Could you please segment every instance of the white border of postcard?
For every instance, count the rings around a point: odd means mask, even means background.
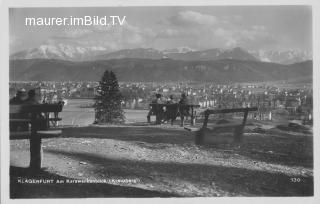
[[[320,144],[319,135],[319,109],[320,105],[319,100],[319,90],[316,85],[319,85],[319,49],[320,44],[319,39],[320,35],[319,31],[320,9],[320,1],[316,0],[263,0],[259,1],[255,0],[216,0],[212,1],[208,0],[160,0],[156,1],[148,0],[106,0],[102,1],[96,0],[42,0],[0,0],[1,6],[0,16],[1,26],[1,46],[0,50],[1,72],[1,96],[1,100],[1,143],[1,203],[43,203],[44,199],[9,199],[9,140],[8,119],[9,73],[9,31],[8,8],[17,7],[98,7],[138,6],[195,6],[218,5],[308,5],[312,6],[313,20],[313,75],[314,107],[314,181],[314,197],[261,197],[247,198],[239,197],[185,198],[150,198],[146,199],[138,198],[107,198],[99,199],[95,198],[85,199],[46,199],[45,202],[54,203],[68,203],[72,202],[83,203],[111,203],[115,202],[132,203],[148,203],[152,202],[181,203],[240,203],[272,203],[276,202],[287,203],[314,203],[319,202],[320,191],[319,180],[320,182],[319,171],[320,164],[319,155],[319,150]]]

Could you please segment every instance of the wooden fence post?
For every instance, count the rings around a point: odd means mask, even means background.
[[[249,111],[247,109],[244,113],[244,117],[241,125],[240,126],[235,128],[234,141],[237,142],[242,142],[243,137],[243,133],[247,118],[248,114]]]
[[[31,135],[29,140],[30,142],[30,169],[32,169],[34,171],[38,171],[41,169],[42,155],[42,151],[41,138],[37,133],[37,129],[39,128],[39,124],[36,118],[36,113],[32,113],[31,130]]]
[[[207,109],[205,112],[205,116],[202,128],[198,131],[197,132],[195,136],[195,144],[197,144],[198,145],[203,144],[204,137],[206,129],[207,129],[207,125],[209,117],[209,113]]]
[[[208,118],[209,120],[209,114],[207,109],[205,112],[205,118],[203,123],[203,127],[201,128],[207,128]]]

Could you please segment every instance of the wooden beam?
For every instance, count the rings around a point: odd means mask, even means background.
[[[12,118],[14,119],[10,119],[10,122],[21,122],[30,123],[31,121],[31,119],[24,119],[20,118],[18,119]]]
[[[200,130],[200,128],[194,127],[184,127],[184,129],[190,131],[191,132],[195,132]]]
[[[253,107],[251,108],[243,108],[227,109],[208,109],[205,111],[209,114],[214,114],[229,113],[243,112],[250,111],[257,111],[258,109],[257,107]]]
[[[200,108],[200,105],[190,104],[177,104],[179,103],[172,104],[168,104],[164,103],[162,104],[150,103],[149,106],[156,107],[162,107],[160,108],[164,107],[168,107],[179,106],[189,107]]]
[[[36,104],[32,105],[10,105],[10,114],[15,113],[31,113],[48,112],[61,112],[62,110],[63,105],[61,104]]]

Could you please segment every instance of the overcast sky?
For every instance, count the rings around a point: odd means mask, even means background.
[[[10,54],[24,49],[37,47],[43,44],[51,44],[55,45],[60,43],[90,47],[100,47],[110,50],[116,50],[128,48],[154,48],[160,50],[183,46],[199,50],[214,48],[225,48],[242,47],[249,50],[278,50],[299,49],[305,51],[312,51],[312,12],[311,7],[305,6],[210,6],[206,7],[128,7],[84,8],[13,8],[9,10],[10,32]],[[31,27],[25,26],[25,17],[82,17],[86,15],[93,16],[127,16],[125,25],[108,28],[104,26],[37,26]]]

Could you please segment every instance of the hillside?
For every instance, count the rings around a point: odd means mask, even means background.
[[[43,162],[44,170],[35,176],[28,174],[27,168],[29,151],[28,140],[10,140],[10,154],[11,198],[67,198],[112,197],[190,197],[271,196],[313,196],[313,176],[312,135],[288,131],[282,131],[276,128],[268,129],[263,129],[263,124],[253,123],[245,129],[243,143],[230,145],[225,144],[200,146],[194,144],[194,133],[188,132],[179,126],[179,121],[173,126],[169,125],[153,126],[143,125],[104,126],[62,127],[62,137],[43,140],[43,146],[44,158]],[[76,180],[84,181],[88,179],[97,181],[105,179],[107,182],[95,183],[75,183],[41,184],[17,183],[18,179],[31,179],[29,178],[61,180],[65,181]],[[137,182],[114,182],[108,179],[133,179]],[[259,133],[254,131],[256,127],[261,127],[266,133]],[[292,178],[298,178],[300,182],[293,182]]]
[[[210,61],[183,61],[167,59],[154,60],[148,59],[118,59],[94,61],[78,62],[67,61],[48,59],[28,59],[24,60],[10,60],[10,80],[13,81],[70,81],[98,81],[106,69],[114,71],[117,75],[120,81],[166,82],[173,81],[201,81],[222,83],[235,82],[255,82],[281,80],[286,80],[301,77],[312,77],[312,61],[306,61],[301,63],[289,65],[285,65],[255,61],[245,61],[229,59]]]

